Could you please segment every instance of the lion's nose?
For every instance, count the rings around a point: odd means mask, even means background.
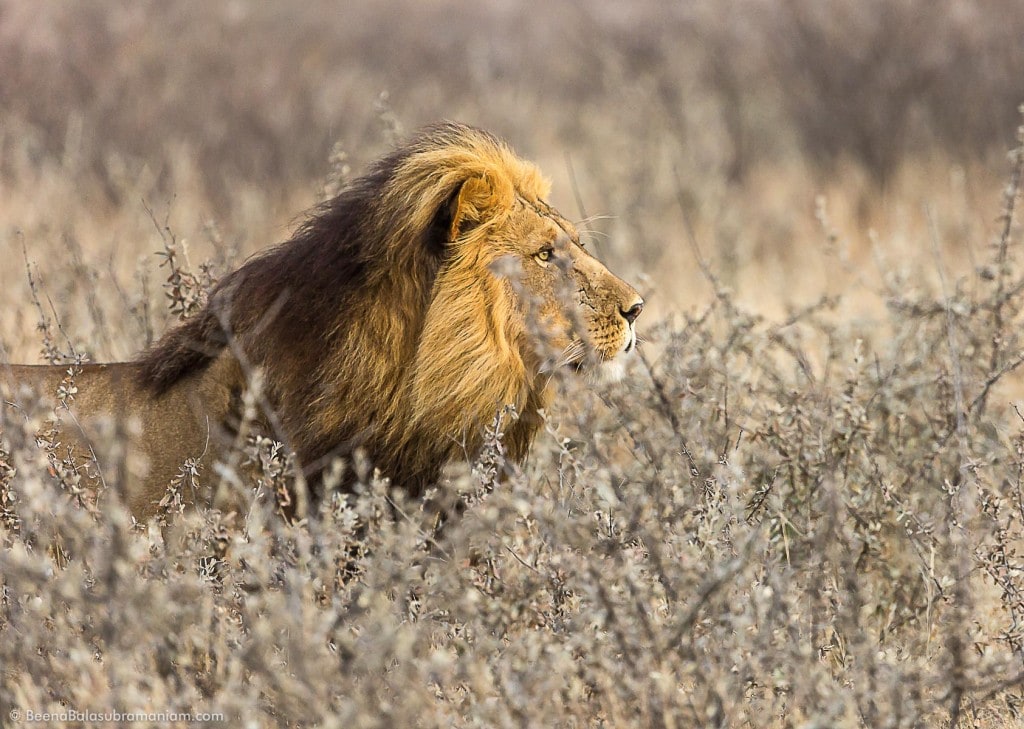
[[[632,306],[627,310],[620,310],[621,315],[631,324],[634,323],[643,310],[644,305],[642,301],[639,301]]]

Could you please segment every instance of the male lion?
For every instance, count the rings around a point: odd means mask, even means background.
[[[415,495],[439,477],[442,464],[480,449],[484,429],[502,406],[513,405],[520,416],[505,431],[506,450],[513,459],[524,459],[545,404],[552,367],[609,361],[637,346],[634,322],[644,306],[640,296],[584,249],[574,226],[544,201],[550,187],[537,169],[489,133],[453,122],[432,127],[378,162],[337,196],[314,210],[291,240],[253,258],[218,283],[203,310],[168,332],[133,363],[84,365],[73,379],[77,391],[61,426],[61,440],[84,458],[103,418],[133,423],[131,446],[149,464],[144,476],[120,485],[131,511],[141,521],[152,516],[186,459],[197,459],[206,469],[226,455],[242,421],[243,395],[257,371],[264,383],[260,421],[266,432],[291,447],[312,484],[324,465],[359,448],[395,483]],[[66,367],[0,365],[0,381],[8,401],[16,401],[24,386],[53,397],[66,373]],[[210,504],[213,493],[186,495],[187,499]],[[560,357],[547,356],[538,339],[554,345]]]

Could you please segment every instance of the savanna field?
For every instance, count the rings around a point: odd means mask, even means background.
[[[96,725],[99,716],[139,714],[136,726],[287,727],[1015,727],[1024,725],[1024,199],[1024,10],[1018,0],[690,0],[686,2],[423,2],[337,3],[0,0],[0,364],[125,361],[201,304],[214,281],[260,249],[288,238],[307,211],[425,123],[452,118],[493,131],[553,178],[552,203],[586,231],[587,246],[648,301],[637,326],[644,342],[617,384],[559,375],[556,400],[524,466],[505,462],[498,413],[481,455],[448,468],[439,489],[462,496],[466,512],[435,536],[421,505],[391,490],[372,464],[356,459],[357,496],[334,495],[297,524],[276,513],[294,475],[288,454],[269,441],[249,443],[235,463],[248,461],[253,503],[244,516],[177,508],[175,493],[237,475],[206,465],[171,485],[162,523],[134,525],[111,480],[99,511],[47,425],[53,408],[0,409],[0,727]],[[114,432],[95,457],[112,464],[124,455]]]

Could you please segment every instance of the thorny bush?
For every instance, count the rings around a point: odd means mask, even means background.
[[[242,445],[233,464],[258,464],[251,509],[242,515],[179,509],[172,489],[212,487],[228,470],[184,468],[181,482],[171,488],[166,526],[135,525],[113,497],[99,514],[74,490],[74,454],[58,469],[53,463],[60,433],[47,432],[50,413],[41,405],[16,414],[4,409],[0,452],[0,710],[221,712],[239,726],[965,726],[1018,715],[1024,681],[1024,579],[1019,553],[1024,527],[1024,416],[1002,406],[1000,390],[1024,360],[1024,345],[1018,332],[1024,287],[1014,206],[1019,204],[1023,155],[1018,148],[1001,232],[986,263],[962,281],[946,274],[934,241],[941,286],[930,296],[924,283],[897,279],[881,281],[889,321],[863,331],[835,319],[830,299],[772,322],[743,309],[705,266],[716,295],[701,313],[662,323],[623,383],[592,386],[559,376],[547,425],[524,469],[505,467],[497,415],[484,452],[471,467],[450,469],[442,489],[467,495],[468,508],[438,535],[421,504],[403,499],[369,464],[356,459],[357,493],[329,495],[307,519],[288,521],[278,514],[293,470],[285,452],[261,439]],[[192,300],[195,277],[168,288],[173,302]]]

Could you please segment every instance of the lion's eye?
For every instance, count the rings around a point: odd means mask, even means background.
[[[538,252],[534,256],[537,261],[541,263],[546,263],[550,261],[553,257],[553,249],[546,248]]]

